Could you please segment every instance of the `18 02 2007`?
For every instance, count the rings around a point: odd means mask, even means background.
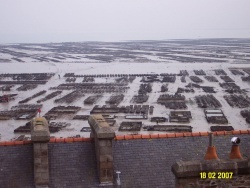
[[[200,178],[203,179],[229,179],[233,178],[233,172],[200,172]]]

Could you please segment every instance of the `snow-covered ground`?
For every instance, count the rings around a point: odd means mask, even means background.
[[[9,92],[5,92],[2,94],[17,93],[18,95],[15,100],[8,103],[0,103],[0,110],[9,110],[12,106],[17,105],[19,101],[24,99],[42,90],[48,90],[46,94],[53,92],[48,88],[57,86],[62,83],[65,83],[65,78],[63,78],[64,73],[87,74],[125,74],[162,73],[179,73],[180,70],[188,70],[190,75],[194,75],[193,70],[203,69],[208,75],[214,75],[215,77],[214,69],[224,69],[230,77],[234,79],[241,88],[250,90],[250,83],[241,81],[240,76],[233,75],[228,69],[233,67],[242,68],[250,68],[250,64],[216,63],[178,63],[174,62],[166,63],[122,63],[118,62],[106,63],[53,63],[49,62],[39,63],[28,62],[24,63],[0,63],[0,74],[5,73],[56,73],[45,85],[39,85],[36,89],[20,92],[16,91],[17,85]],[[223,97],[224,93],[223,90],[218,83],[211,83],[204,79],[204,82],[200,85],[211,86],[215,86],[217,93],[213,95],[220,101],[223,106],[222,109],[229,121],[229,125],[233,126],[237,130],[241,129],[242,130],[249,129],[249,124],[241,117],[239,108],[234,108],[230,107]],[[192,120],[188,125],[193,126],[193,132],[210,130],[210,124],[207,123],[203,110],[197,107],[194,98],[196,95],[205,94],[201,89],[195,89],[195,93],[184,93],[187,101],[188,108],[192,113]],[[81,128],[89,126],[87,121],[74,120],[70,117],[65,116],[57,119],[55,121],[71,123],[71,126],[51,135],[58,137],[65,137],[79,135],[88,137],[89,133],[80,132]],[[170,110],[156,103],[157,99],[161,93],[160,91],[161,83],[153,82],[153,90],[148,100],[145,104],[154,105],[154,113],[148,117],[161,116],[168,117]],[[4,121],[0,121],[0,128],[1,140],[8,140],[18,136],[20,134],[14,134],[13,130],[18,127],[25,124],[28,121],[20,120],[6,120]],[[131,98],[138,93],[141,78],[137,77],[129,86],[130,88],[125,94],[125,98],[120,104],[120,106],[127,105],[131,105]],[[90,94],[85,94],[85,96],[70,104],[71,105],[80,106],[82,109],[76,114],[83,115],[88,115],[93,107],[93,105],[84,105],[83,102]],[[55,98],[59,98],[72,91],[64,91],[60,96],[44,102],[43,105],[41,115],[43,115],[53,107],[58,105],[54,103]],[[191,81],[187,77],[187,83],[183,83],[180,81],[180,77],[177,77],[176,82],[169,84],[167,93],[174,94],[178,87],[184,87]],[[117,134],[127,134],[122,132],[117,131],[119,124],[124,118],[124,114],[117,114],[118,118],[114,128],[117,132]],[[112,95],[107,93],[98,101],[98,105],[104,105],[106,100]],[[36,104],[37,100],[44,96],[40,96],[28,102],[28,104]],[[154,125],[148,120],[143,120],[143,125]],[[106,82],[106,78],[97,78],[96,82]],[[77,78],[76,82],[81,82],[83,78]],[[221,83],[222,81],[217,75],[217,78]],[[172,124],[168,122],[163,124],[171,125]],[[58,74],[62,75],[60,80]],[[148,131],[141,131],[141,133],[145,133]],[[68,104],[63,103],[59,105],[66,105]]]

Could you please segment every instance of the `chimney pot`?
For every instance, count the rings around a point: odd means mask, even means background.
[[[229,155],[229,158],[232,159],[242,159],[242,157],[239,146],[240,140],[241,142],[240,138],[236,137],[233,137],[231,140],[232,146],[231,151]]]
[[[206,154],[204,158],[206,160],[212,160],[217,159],[215,160],[219,159],[217,155],[216,148],[215,146],[208,146]]]

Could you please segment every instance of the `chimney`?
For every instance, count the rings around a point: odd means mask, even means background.
[[[229,154],[229,158],[232,159],[242,159],[242,157],[239,146],[240,140],[241,139],[237,137],[233,137],[231,140],[232,144],[231,153]]]
[[[115,137],[115,133],[103,117],[102,115],[93,115],[89,117],[88,121],[92,131],[91,134],[95,141],[95,149],[96,153],[97,165],[99,176],[99,180],[101,185],[108,185],[112,184],[113,185],[114,180],[113,173],[114,175],[113,166],[113,158],[112,145],[112,141]]]
[[[216,159],[217,160],[218,158],[216,150],[216,148],[217,147],[213,146],[213,133],[211,132],[209,132],[209,146],[208,146],[206,154],[204,158],[206,160],[212,160]]]
[[[50,134],[48,126],[48,123],[46,119],[42,117],[37,117],[39,118],[34,118],[31,122],[31,139],[33,143],[34,163],[34,180],[36,188],[41,187],[47,187],[49,183],[49,173],[48,152],[48,143],[50,139]]]

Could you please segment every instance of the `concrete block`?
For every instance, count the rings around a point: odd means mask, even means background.
[[[39,150],[34,150],[33,155],[34,153],[34,158],[40,158],[41,156],[41,151]]]
[[[113,162],[100,162],[100,168],[103,169],[113,169]]]
[[[108,162],[111,161],[109,162],[113,161],[113,156],[110,154],[106,154],[108,155],[100,155],[99,158],[99,162]]]
[[[41,164],[46,165],[48,165],[48,156],[43,156],[40,158]]]
[[[40,117],[36,118],[33,118],[31,122],[31,140],[34,142],[48,142],[50,139],[50,134],[48,126],[48,122],[47,121],[44,117]]]
[[[201,163],[201,167],[202,171],[212,171],[216,169],[219,169],[219,165],[218,161],[209,161]]]
[[[90,138],[95,138],[93,131],[91,131],[90,136]]]
[[[222,171],[235,172],[236,174],[237,170],[237,163],[233,161],[222,161],[224,160],[220,161],[218,167],[218,171],[220,171],[220,172]]]
[[[41,144],[39,143],[33,143],[33,149],[37,151],[40,151],[41,147]]]
[[[49,180],[49,173],[41,173],[41,176],[42,180],[47,181]]]
[[[237,160],[232,160],[235,161],[237,163],[238,173],[239,174],[250,174],[250,164],[248,159],[235,159]]]
[[[108,139],[99,139],[98,141],[100,142],[98,142],[100,147],[105,146],[112,146],[112,140]]]
[[[100,155],[107,155],[112,154],[112,147],[100,147],[99,149]]]
[[[113,177],[100,177],[100,181],[101,183],[105,183],[108,182],[106,183],[113,182]]]
[[[41,150],[44,151],[48,151],[48,143],[40,143]]]
[[[41,151],[40,155],[43,156],[48,156],[48,150],[41,150]]]
[[[102,138],[113,139],[115,137],[115,133],[114,131],[109,125],[103,117],[102,115],[91,115],[88,120],[88,122],[96,138]]]
[[[45,180],[40,177],[43,175],[39,174],[36,178],[35,176],[35,184],[38,185],[48,185],[49,183],[49,181],[47,180]]]
[[[178,161],[180,162],[176,162],[172,167],[172,171],[175,175],[175,176],[180,178],[181,177],[186,177],[199,176],[200,171],[201,173],[201,168],[200,161]]]
[[[214,172],[228,171],[236,173],[237,171],[237,165],[234,161],[230,160],[216,160],[214,161],[205,161],[201,163],[201,170],[204,171],[216,171]]]
[[[35,159],[34,157],[34,164],[40,165],[41,163],[41,158],[36,157]]]
[[[35,184],[38,185],[48,185],[49,184],[49,180],[47,179],[43,179],[43,175],[41,174],[37,174],[35,177]]]
[[[38,173],[48,173],[48,165],[44,164],[34,164],[34,170],[35,174]]]
[[[113,169],[100,169],[100,181],[103,182],[113,182]]]

